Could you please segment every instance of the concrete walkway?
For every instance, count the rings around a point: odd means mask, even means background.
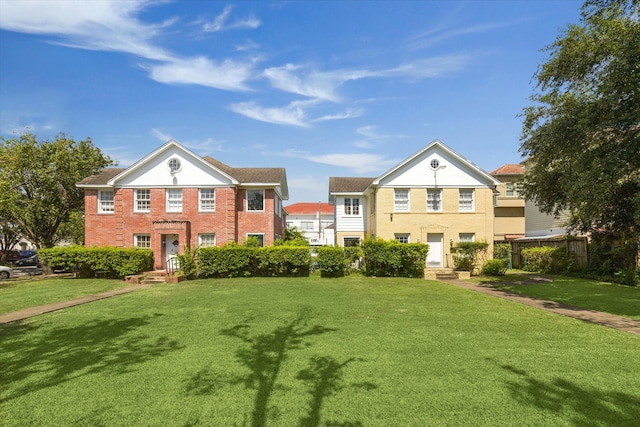
[[[131,287],[109,291],[97,294],[82,297],[66,301],[43,305],[29,308],[15,312],[0,315],[0,325],[26,319],[32,317],[42,314],[59,310],[107,298],[132,292],[141,289],[152,286],[148,284],[131,286]]]
[[[490,295],[538,308],[584,321],[598,324],[638,335],[640,335],[640,321],[638,321],[620,316],[572,306],[559,303],[521,295],[514,293],[497,289],[489,285],[484,285],[457,279],[440,279],[440,281],[463,288]]]

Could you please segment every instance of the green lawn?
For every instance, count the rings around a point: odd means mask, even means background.
[[[4,314],[35,306],[64,301],[89,295],[131,286],[120,280],[92,279],[70,279],[60,278],[58,279],[16,280],[9,280],[0,282],[0,314]]]
[[[474,279],[476,282],[493,283],[496,288],[506,290],[520,294],[557,302],[588,309],[605,312],[622,316],[640,321],[640,287],[634,287],[573,277],[561,276],[544,276],[551,280],[532,284],[530,279],[536,275],[519,271],[515,271],[501,277],[486,277]]]
[[[640,404],[639,337],[441,283],[414,279],[386,279],[355,276],[339,279],[318,278],[205,280],[163,285],[45,315],[0,328],[0,426],[375,426],[476,425],[495,426],[636,426]]]

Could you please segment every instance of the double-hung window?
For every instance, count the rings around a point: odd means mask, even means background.
[[[114,191],[98,191],[98,213],[114,213]]]
[[[442,195],[442,189],[427,189],[427,212],[442,212],[442,201],[441,203]]]
[[[264,211],[264,190],[247,190],[247,211]]]
[[[166,212],[182,212],[182,189],[166,189]]]
[[[409,211],[409,189],[394,189],[394,209],[396,212],[403,211]]]
[[[459,211],[463,211],[470,212],[474,211],[474,189],[459,189]]]
[[[475,240],[475,233],[459,233],[459,242],[474,242]]]
[[[150,189],[137,189],[133,192],[135,193],[134,198],[135,196],[134,207],[134,211],[139,212],[150,212],[150,205],[151,201],[150,194]]]
[[[215,234],[213,233],[202,233],[204,234],[199,234],[199,246],[204,248],[205,247],[215,247],[216,245]]]
[[[359,215],[359,198],[345,198],[344,201],[344,214],[347,215],[355,216]]]
[[[301,230],[306,231],[315,230],[317,227],[314,226],[314,222],[312,221],[302,221],[301,220],[300,225]]]
[[[136,248],[149,249],[151,248],[151,238],[149,234],[135,234],[134,237],[134,245]]]
[[[199,189],[199,212],[211,212],[215,211],[215,189]]]

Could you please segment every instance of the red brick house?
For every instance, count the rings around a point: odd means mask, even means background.
[[[281,201],[289,199],[285,168],[234,168],[208,156],[200,157],[171,139],[165,144],[128,168],[108,168],[76,184],[85,191],[85,246],[146,247],[154,251],[154,268],[164,268],[167,259],[189,248],[224,245],[229,242],[243,243],[249,236],[255,236],[265,245],[272,245],[274,240],[284,235],[285,215]]]

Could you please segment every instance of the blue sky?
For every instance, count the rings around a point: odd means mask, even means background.
[[[0,136],[9,137],[28,129],[44,140],[62,131],[78,140],[88,137],[124,168],[173,138],[199,155],[210,155],[234,167],[286,167],[291,202],[327,201],[328,176],[378,176],[437,138],[489,173],[503,164],[522,161],[518,151],[522,112],[535,88],[532,76],[548,55],[540,50],[554,41],[567,24],[578,23],[581,1],[564,0],[506,1],[301,1],[60,1],[0,0]]]

